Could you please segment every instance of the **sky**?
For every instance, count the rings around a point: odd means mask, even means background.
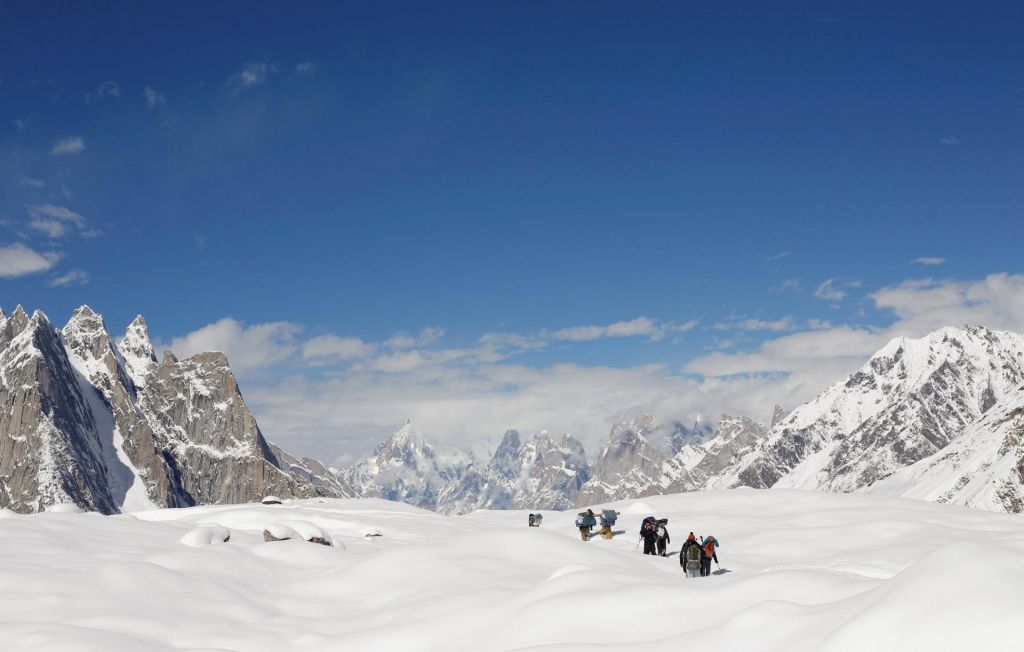
[[[647,412],[664,421],[713,420],[722,410],[768,420],[774,403],[791,409],[854,370],[890,338],[966,322],[1024,331],[1024,4],[955,2],[623,3],[608,2],[436,3],[101,3],[5,2],[0,14],[0,307],[41,309],[61,325],[77,305],[90,304],[116,333],[142,313],[158,346],[182,356],[209,349],[225,350],[266,436],[294,452],[342,463],[365,454],[409,418],[429,438],[483,447],[496,444],[505,430],[572,432],[594,449],[616,420]]]

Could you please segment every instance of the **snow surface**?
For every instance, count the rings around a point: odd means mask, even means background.
[[[527,528],[526,511],[480,511],[458,518],[381,500],[311,499],[270,506],[256,504],[150,511],[116,516],[58,513],[4,516],[0,530],[0,650],[122,651],[127,650],[432,650],[473,651],[543,649],[547,651],[716,649],[725,651],[1018,650],[1024,637],[1024,522],[1019,517],[889,497],[775,490],[738,490],[647,497],[596,506],[621,510],[618,537],[581,542],[570,512],[545,512],[542,528]],[[676,558],[646,557],[634,551],[638,521],[647,514],[668,518],[676,555],[689,530],[721,539],[720,566],[710,578],[684,578]],[[348,550],[295,541],[263,543],[261,530],[269,524],[303,521],[325,530]],[[201,527],[230,529],[230,543],[192,548],[180,539]],[[363,536],[378,529],[382,537]]]

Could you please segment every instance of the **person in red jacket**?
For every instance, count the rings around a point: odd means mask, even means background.
[[[701,571],[701,576],[704,577],[711,575],[711,562],[713,559],[717,565],[718,561],[716,551],[719,544],[716,538],[710,534],[708,537],[702,540]]]

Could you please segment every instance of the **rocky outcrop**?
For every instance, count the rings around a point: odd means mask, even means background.
[[[198,504],[253,501],[270,492],[288,496],[341,495],[340,484],[324,469],[303,467],[311,477],[323,472],[323,483],[289,472],[264,437],[244,402],[226,358],[220,353],[203,353],[180,362],[170,353],[157,365],[144,319],[135,318],[119,345],[111,339],[100,315],[82,305],[60,332],[54,328],[44,314],[37,311],[30,319],[19,306],[10,317],[0,316],[0,505],[20,511],[38,511],[54,503],[72,502],[88,510],[106,513]]]

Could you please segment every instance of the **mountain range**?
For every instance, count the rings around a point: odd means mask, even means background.
[[[895,338],[868,360],[862,368],[789,413],[777,406],[768,425],[744,416],[722,415],[714,425],[700,421],[690,426],[645,415],[615,424],[595,457],[589,458],[581,442],[567,434],[508,432],[486,460],[457,448],[431,444],[408,422],[367,457],[344,469],[330,469],[314,458],[296,458],[264,437],[223,354],[207,351],[180,361],[168,350],[158,362],[143,317],[136,317],[118,341],[111,337],[100,315],[83,305],[60,330],[40,310],[29,316],[19,305],[9,317],[0,310],[0,506],[30,513],[64,501],[107,514],[151,508],[257,501],[266,495],[380,497],[452,514],[481,509],[567,509],[656,494],[739,487],[790,488],[839,492],[874,492],[1011,512],[1024,510],[1024,334],[974,327],[944,328],[919,339]]]

